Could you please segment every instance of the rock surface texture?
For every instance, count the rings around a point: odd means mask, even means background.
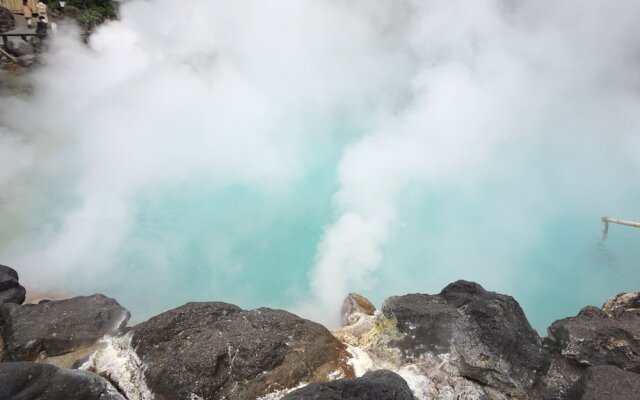
[[[285,311],[263,308],[247,312],[234,305],[218,302],[190,303],[152,318],[133,329],[132,346],[145,366],[145,376],[148,387],[160,399],[185,399],[192,398],[215,399],[253,399],[274,391],[294,387],[304,381],[326,381],[331,375],[348,377],[353,373],[346,363],[348,356],[346,347],[321,325],[298,317]]]
[[[622,370],[614,366],[597,366],[588,368],[586,372],[583,376],[568,393],[566,400],[636,400],[640,398],[640,375]]]
[[[107,381],[94,374],[84,371],[64,369],[49,365],[26,362],[6,362],[0,364],[0,399],[5,400],[126,400]]]
[[[403,378],[394,372],[386,370],[378,370],[366,373],[364,376],[354,379],[341,379],[323,383],[312,383],[302,388],[296,390],[283,397],[282,400],[313,400],[317,399],[330,400],[413,400],[414,398],[411,391]]]
[[[614,297],[608,300],[602,308],[590,306],[583,308],[577,316],[563,319],[553,323],[549,328],[550,347],[565,357],[582,366],[614,365],[626,370],[640,373],[640,293],[626,293]]]
[[[64,300],[35,304],[18,305],[14,304],[0,304],[0,327],[5,346],[5,352],[4,357],[9,361],[33,361],[39,357],[43,358],[55,356],[74,351],[94,344],[106,334],[112,335],[121,332],[130,317],[129,312],[121,306],[113,299],[98,294],[92,296],[80,297]]]
[[[22,304],[25,299],[25,289],[19,283],[18,273],[13,269],[4,265],[0,265],[0,303],[9,303]]]
[[[387,318],[396,320],[398,329],[404,336],[395,342],[407,360],[418,359],[428,353],[436,355],[448,353],[454,355],[459,372],[462,376],[515,397],[525,397],[541,379],[549,368],[549,355],[542,346],[540,337],[530,326],[520,306],[512,297],[487,291],[474,282],[457,281],[447,286],[437,295],[415,294],[388,298],[383,304],[382,311]]]

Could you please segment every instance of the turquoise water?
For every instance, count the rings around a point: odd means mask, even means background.
[[[640,257],[640,230],[612,225],[607,239],[603,241],[600,217],[608,213],[626,218],[638,216],[636,206],[640,192],[589,197],[594,191],[611,190],[607,181],[581,177],[579,168],[567,175],[575,185],[563,189],[564,178],[553,179],[546,170],[528,169],[509,177],[501,177],[472,189],[414,184],[403,193],[398,204],[399,215],[390,240],[383,246],[384,260],[379,269],[370,275],[370,285],[356,289],[379,305],[388,296],[412,292],[437,293],[447,284],[457,279],[475,280],[491,290],[512,295],[520,302],[532,324],[543,334],[553,320],[576,314],[585,304],[601,305],[606,298],[619,292],[637,290],[640,285],[637,261]],[[339,147],[286,190],[269,192],[241,185],[220,186],[202,176],[168,186],[144,188],[133,200],[133,222],[112,267],[101,271],[93,282],[80,281],[71,289],[80,292],[101,291],[115,297],[133,312],[136,321],[189,301],[222,300],[250,308],[266,306],[290,309],[308,296],[310,273],[322,233],[335,219],[332,197],[338,188],[335,157],[339,152]]]

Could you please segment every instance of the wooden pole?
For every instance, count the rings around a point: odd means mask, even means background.
[[[608,233],[609,223],[613,223],[637,228],[640,228],[640,222],[619,219],[606,216],[604,216],[601,218],[604,224],[603,237],[604,240],[606,238]]]
[[[5,51],[4,49],[0,48],[0,52],[2,53],[15,63],[18,64],[19,64],[18,59],[13,56]]]

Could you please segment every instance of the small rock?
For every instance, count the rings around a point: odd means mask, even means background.
[[[36,55],[31,54],[29,55],[25,55],[17,57],[18,63],[23,67],[27,68],[32,66],[36,63],[37,59]]]
[[[24,303],[26,291],[19,283],[18,273],[13,269],[4,265],[0,265],[0,303],[10,303],[21,304]]]
[[[354,379],[341,379],[323,383],[312,383],[302,388],[296,390],[283,397],[282,400],[312,400],[316,399],[331,400],[414,400],[413,395],[406,382],[402,377],[392,371],[384,370],[367,372],[364,376]]]
[[[512,297],[487,291],[474,282],[457,281],[447,286],[437,295],[415,294],[389,298],[384,302],[382,310],[385,316],[396,320],[398,329],[405,337],[395,342],[408,361],[418,359],[426,353],[441,354],[450,353],[454,355],[461,375],[516,397],[522,397],[529,393],[549,368],[549,355],[542,346],[541,339],[528,322],[520,306]]]
[[[33,47],[27,42],[19,38],[9,38],[7,45],[7,50],[12,54],[17,57],[28,55],[33,55],[34,51]]]
[[[49,302],[41,304],[26,304],[21,306],[14,304],[0,304],[0,324],[5,345],[5,357],[10,361],[33,361],[39,358],[51,357],[78,350],[85,347],[91,346],[106,334],[114,334],[120,332],[126,324],[130,316],[129,312],[121,306],[113,299],[98,294],[96,295]]]
[[[596,366],[588,368],[583,376],[573,387],[567,395],[566,400],[637,400],[640,396],[640,375],[622,370],[614,366]]]
[[[373,316],[377,308],[367,299],[359,294],[351,293],[345,298],[341,309],[342,325],[343,326],[354,324],[363,315]]]
[[[109,382],[96,375],[86,371],[64,369],[49,365],[26,362],[6,362],[0,364],[0,399],[7,400],[34,400],[38,399],[45,400],[125,400],[113,387]]]
[[[275,391],[294,387],[304,381],[323,381],[335,374],[346,376],[352,375],[352,370],[346,363],[349,356],[344,345],[331,335],[327,329],[316,323],[303,319],[285,311],[265,308],[249,311],[245,311],[234,305],[218,302],[190,303],[152,318],[133,328],[132,346],[142,362],[146,365],[145,376],[148,387],[158,398],[173,399],[184,399],[194,395],[204,399],[252,399]]]
[[[556,321],[548,328],[550,346],[552,350],[559,353],[578,364],[583,366],[614,365],[640,374],[640,308],[637,307],[640,294],[636,293],[631,293],[617,296],[608,300],[602,308],[590,306],[583,308],[577,316]]]

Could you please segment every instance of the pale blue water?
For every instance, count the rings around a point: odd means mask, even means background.
[[[437,293],[447,284],[457,279],[475,280],[490,290],[510,294],[520,302],[533,326],[543,334],[553,320],[574,315],[585,305],[601,305],[610,295],[639,289],[640,230],[612,225],[607,240],[603,241],[600,217],[605,214],[637,219],[640,191],[589,197],[596,190],[612,190],[608,183],[581,176],[578,169],[569,175],[569,180],[584,179],[568,189],[550,184],[553,180],[544,169],[494,181],[470,190],[414,184],[402,195],[399,204],[399,222],[384,249],[385,259],[380,269],[371,275],[371,286],[358,290],[379,305],[388,296],[412,292]],[[78,282],[77,292],[100,291],[113,296],[132,311],[137,321],[189,301],[221,300],[251,308],[263,306],[289,308],[306,297],[309,290],[309,274],[323,229],[333,222],[332,196],[339,187],[335,171],[337,148],[286,191],[268,193],[239,184],[219,188],[202,176],[171,186],[149,188],[135,198],[133,227],[111,269],[102,271],[89,289],[84,282]]]

